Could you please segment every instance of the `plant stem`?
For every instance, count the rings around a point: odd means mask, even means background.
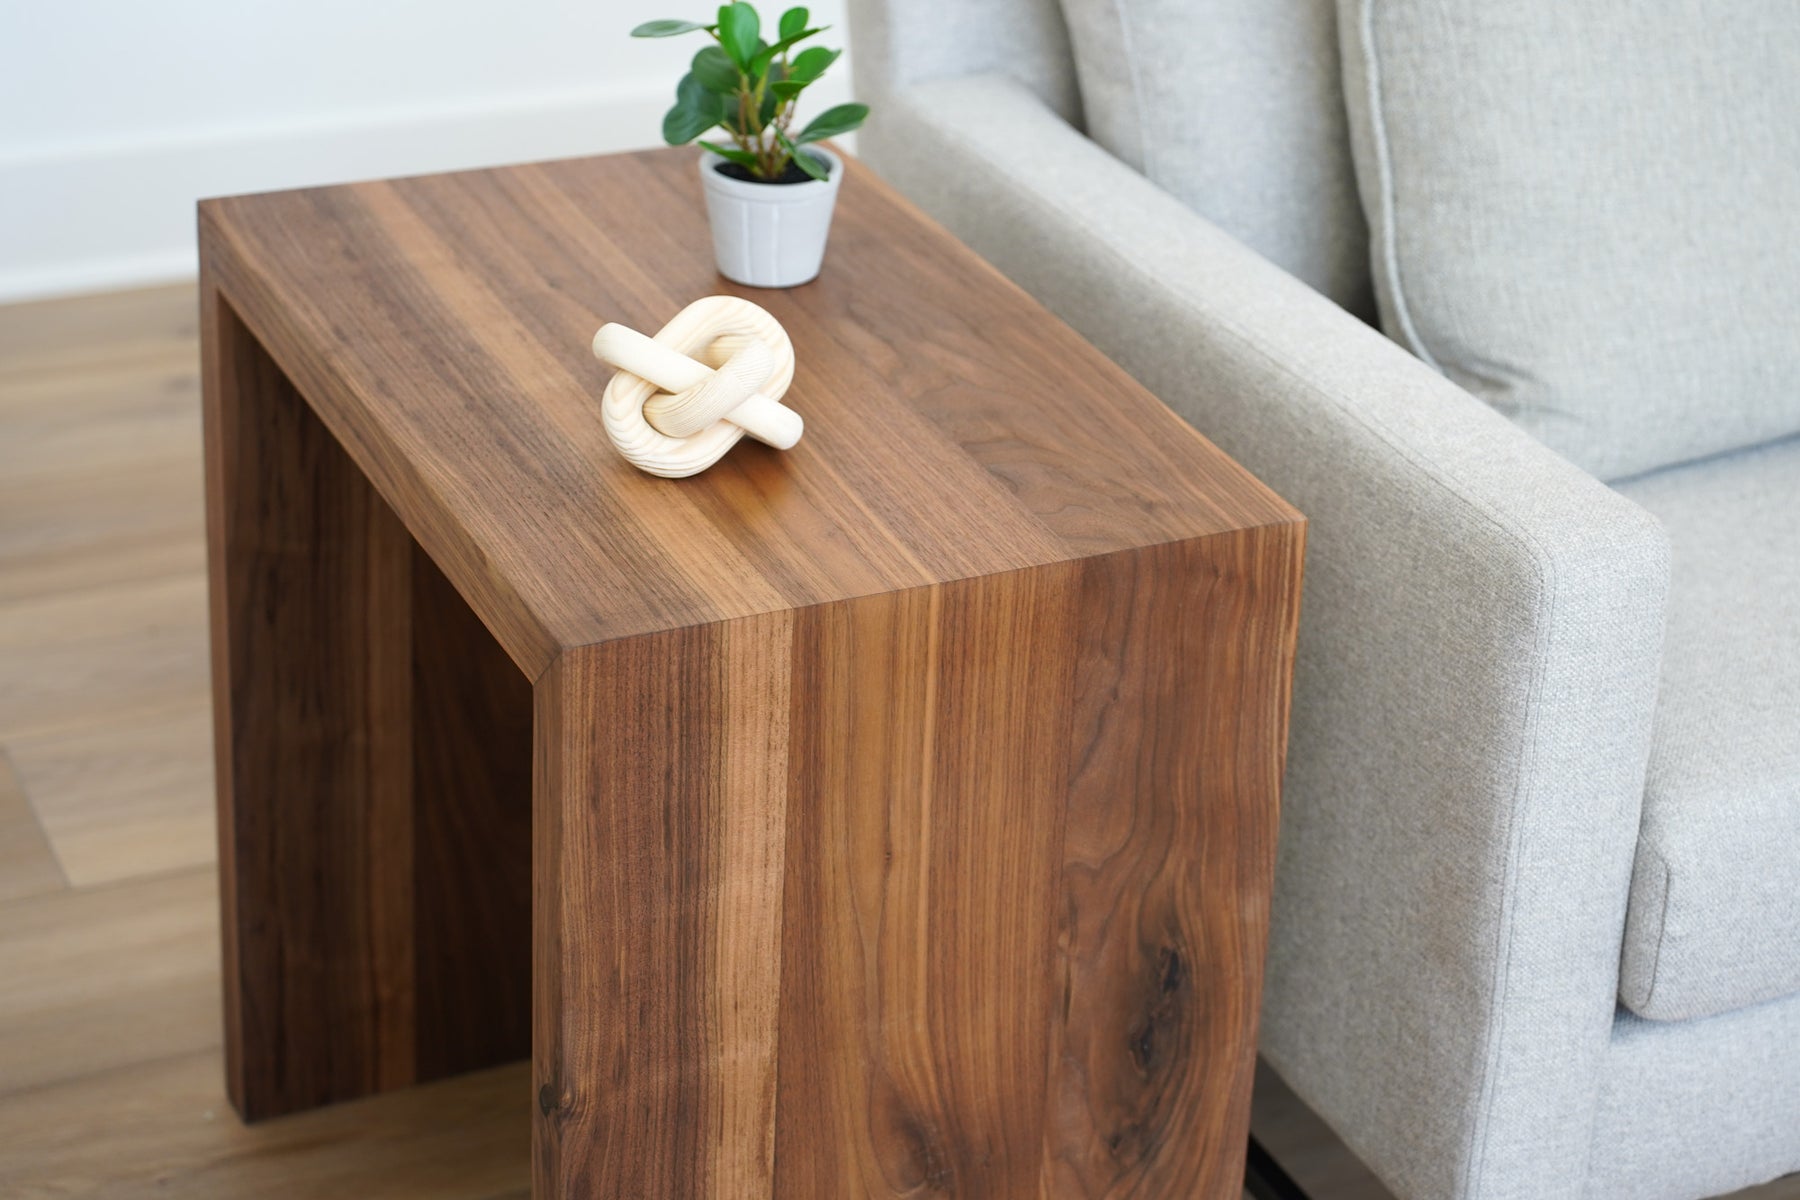
[[[750,138],[749,131],[749,121],[746,107],[747,89],[741,86],[737,94],[738,112],[738,119],[732,130],[733,136],[740,149],[754,156],[757,150]]]
[[[766,126],[760,118],[771,72],[765,71],[753,90],[746,75],[740,70],[738,88],[736,92],[737,120],[726,127],[737,147],[756,161],[751,173],[766,181],[773,182],[781,178],[789,158],[780,135],[785,135],[792,123],[795,101],[791,99],[778,102]],[[784,79],[790,70],[789,53],[783,50],[781,65]],[[715,28],[707,31],[717,45],[724,44]]]

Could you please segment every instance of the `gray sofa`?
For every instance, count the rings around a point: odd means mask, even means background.
[[[1791,5],[1722,6],[1736,63],[1720,63],[1706,5],[1510,0],[850,0],[857,86],[875,108],[860,147],[873,166],[1308,515],[1310,545],[1261,1044],[1266,1059],[1405,1200],[1705,1197],[1800,1170],[1800,438],[1799,211],[1800,111]],[[1701,194],[1684,185],[1688,166],[1713,172]],[[1579,133],[1592,120],[1622,122],[1616,134]]]

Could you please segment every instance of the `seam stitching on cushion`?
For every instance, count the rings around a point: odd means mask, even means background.
[[[1381,267],[1386,277],[1391,303],[1409,349],[1421,359],[1443,374],[1443,367],[1418,333],[1402,283],[1398,260],[1395,188],[1391,149],[1383,117],[1381,72],[1376,50],[1373,13],[1375,0],[1363,0],[1359,7],[1359,35],[1365,78],[1365,102],[1371,139],[1376,157],[1377,189],[1380,211],[1377,224]]]
[[[1546,616],[1532,651],[1535,661],[1522,715],[1518,752],[1519,770],[1508,815],[1508,860],[1498,914],[1496,957],[1488,1018],[1487,1051],[1481,1093],[1458,1181],[1458,1195],[1478,1196],[1477,1182],[1487,1176],[1480,1168],[1487,1158],[1494,1123],[1491,1117],[1506,1036],[1509,1006],[1503,1002],[1509,986],[1513,952],[1518,937],[1513,915],[1518,888],[1518,873],[1526,833],[1531,824],[1523,808],[1531,799],[1525,788],[1539,748],[1540,721],[1537,716],[1550,656],[1548,649],[1557,618],[1555,561],[1529,532],[1514,534],[1528,544]]]
[[[1111,5],[1119,30],[1122,56],[1127,66],[1127,73],[1133,106],[1136,113],[1135,127],[1139,144],[1139,159],[1142,164],[1142,173],[1148,178],[1156,178],[1156,170],[1151,147],[1152,143],[1146,128],[1147,114],[1139,68],[1130,23],[1126,15],[1122,0],[1114,0]]]
[[[1662,891],[1655,948],[1649,966],[1649,985],[1645,993],[1643,1006],[1647,1013],[1652,1007],[1659,981],[1660,963],[1667,935],[1667,922],[1672,875],[1667,860],[1654,844],[1647,844],[1646,849],[1655,856],[1662,873]]]

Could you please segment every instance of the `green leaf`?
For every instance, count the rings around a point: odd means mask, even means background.
[[[745,68],[745,74],[751,88],[757,87],[766,72],[770,58],[766,53],[770,48],[767,42],[758,38],[749,63]]]
[[[829,177],[826,164],[815,156],[802,150],[784,133],[777,129],[776,134],[778,142],[788,153],[793,162],[805,173],[815,180],[824,181]]]
[[[661,19],[642,23],[632,30],[630,36],[637,38],[657,38],[674,36],[708,28],[701,24],[689,21],[669,19]]]
[[[765,47],[757,54],[750,67],[750,75],[759,77],[772,62],[798,41],[821,32],[824,27],[810,29],[803,29],[792,36],[784,38],[773,45]]]
[[[835,106],[820,114],[811,121],[794,140],[798,146],[841,135],[857,128],[862,124],[869,111],[868,105],[859,103],[848,103]]]
[[[754,170],[757,164],[757,157],[746,151],[699,139],[696,143],[701,147],[730,161],[744,167]]]
[[[809,85],[809,81],[789,79],[771,83],[770,90],[779,99],[785,101],[793,100]]]
[[[680,145],[688,143],[720,122],[724,114],[723,98],[703,88],[691,73],[683,77],[678,86],[676,103],[664,117],[662,133],[666,142],[671,145]]]
[[[779,38],[786,39],[792,37],[805,28],[809,13],[805,7],[793,7],[783,13],[779,21]]]
[[[760,20],[752,5],[740,1],[721,6],[718,15],[718,34],[722,47],[740,69],[747,69],[758,50]]]
[[[686,144],[719,122],[713,117],[676,104],[664,115],[662,131],[666,143],[673,146]]]
[[[812,82],[821,76],[836,60],[843,52],[822,47],[813,47],[796,56],[790,66],[788,78],[805,82]]]
[[[727,129],[741,136],[749,136],[750,130],[741,125],[739,119],[739,101],[736,95],[721,97],[722,109],[720,124]]]
[[[729,56],[719,45],[709,45],[700,50],[694,57],[691,66],[691,75],[708,91],[721,94],[730,94],[736,91],[740,83],[740,72]]]

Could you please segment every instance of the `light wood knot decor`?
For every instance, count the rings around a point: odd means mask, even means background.
[[[709,296],[692,302],[651,338],[617,323],[604,324],[591,343],[595,356],[617,370],[604,391],[601,416],[610,439],[626,459],[645,472],[668,478],[692,476],[715,464],[745,433],[777,449],[790,449],[803,434],[802,417],[779,402],[792,381],[795,362],[791,341],[779,321],[754,303],[733,296]]]

